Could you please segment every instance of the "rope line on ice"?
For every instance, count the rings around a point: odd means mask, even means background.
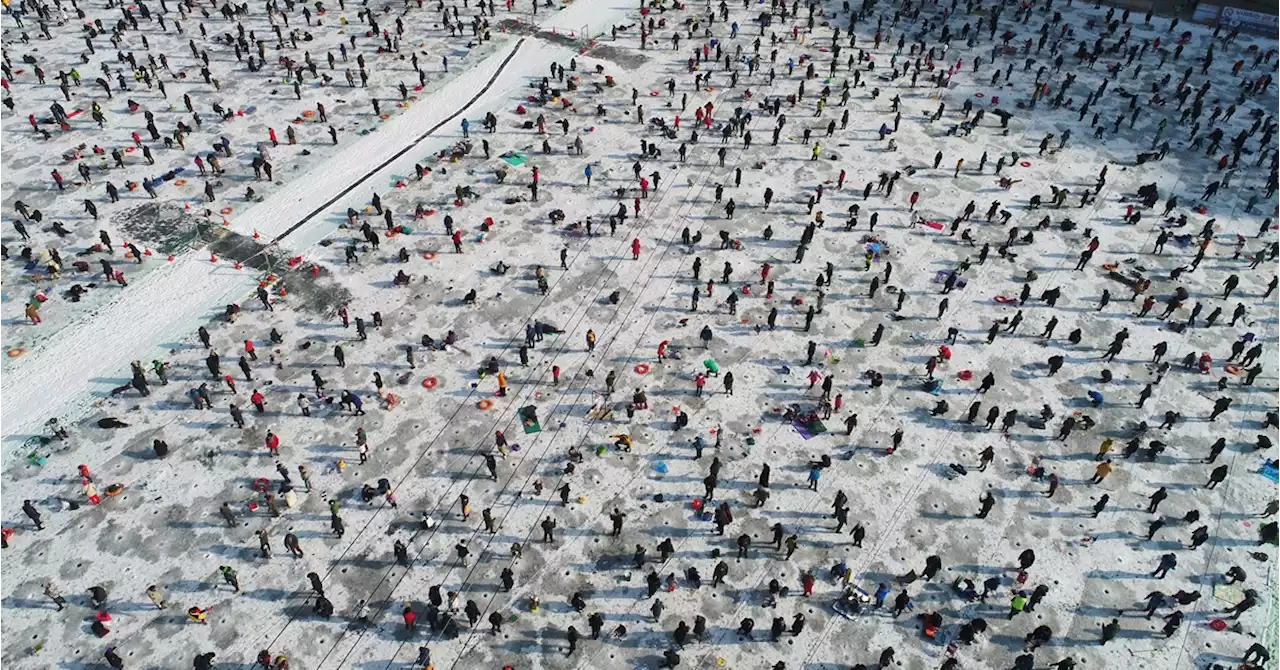
[[[322,213],[340,199],[346,196],[389,165],[402,157],[442,127],[450,123],[463,114],[484,95],[488,92],[501,74],[519,52],[526,39],[522,37],[516,43],[512,49],[493,74],[474,96],[461,106],[451,115],[423,133],[389,158],[356,180],[349,186],[332,197],[272,240],[267,246],[277,244]]]

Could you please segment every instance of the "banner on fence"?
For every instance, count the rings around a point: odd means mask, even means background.
[[[1240,9],[1232,7],[1223,7],[1219,20],[1222,25],[1237,28],[1244,32],[1274,36],[1280,26],[1280,19],[1277,15],[1254,11]]]

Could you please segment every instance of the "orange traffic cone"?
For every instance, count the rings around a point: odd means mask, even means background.
[[[211,253],[210,256],[210,261],[213,263],[217,263],[218,259],[215,255]]]

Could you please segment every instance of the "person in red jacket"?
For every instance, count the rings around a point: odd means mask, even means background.
[[[265,412],[265,397],[259,390],[255,389],[251,396],[251,402],[259,413]]]
[[[274,433],[269,431],[265,439],[265,444],[272,455],[279,456],[279,450],[280,440]]]
[[[634,238],[631,244],[631,248],[633,256],[633,260],[638,260],[640,254],[641,248],[641,243],[638,238]]]
[[[403,611],[403,616],[407,630],[412,631],[414,628],[416,621],[416,614],[413,610],[411,604],[405,604]]]
[[[256,352],[255,351],[255,347],[252,340],[244,340],[244,349],[248,357],[253,361],[257,360]]]

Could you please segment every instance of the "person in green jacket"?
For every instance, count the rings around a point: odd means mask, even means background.
[[[240,585],[238,581],[238,576],[235,570],[229,566],[220,566],[219,570],[225,582],[232,586],[237,594],[240,592]]]
[[[1011,619],[1018,614],[1023,612],[1026,606],[1028,599],[1020,592],[1016,592],[1011,602],[1011,608],[1008,619]]]

